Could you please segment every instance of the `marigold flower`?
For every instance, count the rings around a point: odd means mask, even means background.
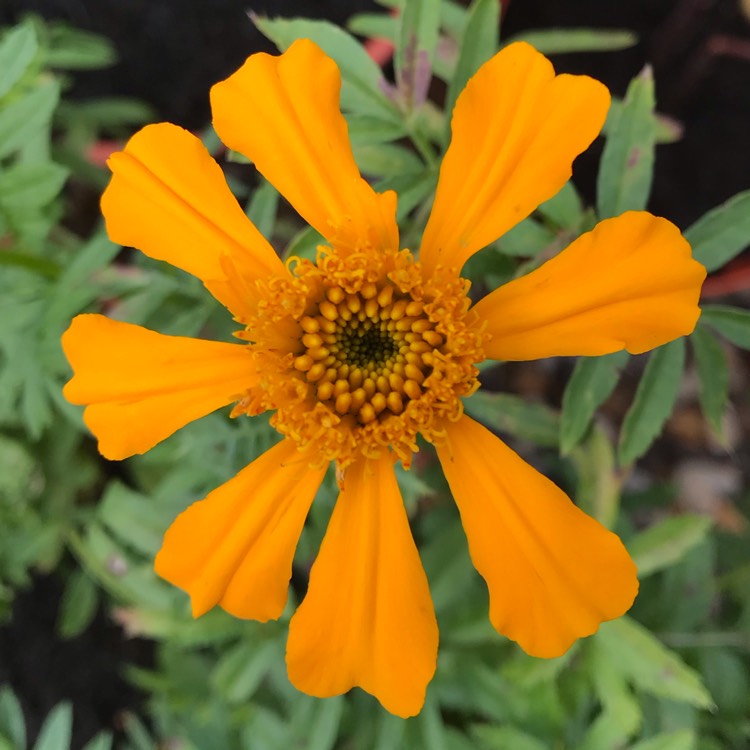
[[[340,75],[335,63],[310,41],[299,40],[280,56],[257,54],[211,92],[215,128],[227,146],[244,154],[326,240],[314,262],[293,258],[285,266],[235,202],[219,168],[197,138],[172,124],[148,125],[108,160],[114,174],[101,203],[111,239],[195,274],[243,327],[240,345],[168,336],[98,315],[78,315],[62,338],[75,375],[64,390],[71,403],[87,405],[83,416],[110,460],[143,453],[189,422],[233,402],[233,416],[274,411],[270,422],[285,437],[236,476],[182,513],[167,532],[155,564],[158,574],[189,593],[196,618],[217,604],[235,616],[263,621],[280,616],[285,605],[295,546],[329,462],[336,463],[341,491],[302,602],[290,623],[287,658],[290,679],[299,689],[316,696],[333,696],[359,685],[401,717],[418,713],[436,666],[438,629],[428,588],[393,471],[396,459],[408,467],[419,434],[434,445],[459,509],[473,562],[489,587],[491,622],[532,656],[554,657],[629,608],[638,590],[635,567],[618,537],[579,510],[555,485],[524,462],[495,435],[462,412],[462,400],[478,387],[476,364],[487,358],[507,360],[646,351],[692,331],[699,314],[697,299],[705,273],[675,226],[646,212],[631,212],[602,222],[540,268],[471,304],[460,270],[465,261],[552,197],[570,177],[573,159],[599,134],[611,99],[605,86],[585,76],[555,75],[550,62],[526,43],[511,44],[482,66],[456,102],[451,143],[442,163],[436,197],[418,256],[399,246],[395,193],[377,194],[358,174],[339,107]]]

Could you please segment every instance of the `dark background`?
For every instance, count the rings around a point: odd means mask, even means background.
[[[647,63],[653,65],[660,111],[676,119],[685,129],[680,143],[659,146],[651,210],[676,222],[683,229],[712,207],[750,186],[750,24],[741,12],[739,0],[633,0],[607,3],[600,0],[512,0],[507,6],[502,31],[505,38],[525,29],[573,26],[632,29],[640,36],[638,46],[623,52],[557,56],[553,59],[558,71],[586,73],[601,79],[617,95],[622,96],[630,79]],[[324,17],[342,24],[350,14],[379,8],[366,0],[315,2],[259,2],[251,0],[0,0],[0,26],[16,22],[29,11],[111,37],[121,61],[107,70],[81,73],[75,79],[72,95],[83,98],[105,95],[135,96],[152,104],[160,118],[198,129],[209,121],[208,92],[211,85],[234,71],[250,52],[273,49],[247,19],[247,10],[274,15]],[[32,735],[50,708],[61,699],[72,698],[75,703],[75,748],[101,728],[116,726],[122,709],[138,706],[138,695],[118,676],[122,663],[148,661],[147,645],[123,639],[118,629],[102,615],[82,637],[66,644],[54,640],[54,625],[61,584],[47,577],[17,600],[14,622],[0,631],[0,683],[10,682],[23,701]],[[600,142],[576,162],[576,179],[589,200],[593,199],[595,172],[601,147]]]

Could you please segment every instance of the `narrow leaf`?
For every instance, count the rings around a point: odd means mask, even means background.
[[[246,210],[247,215],[262,235],[270,240],[275,225],[279,199],[279,194],[272,184],[264,180],[254,192]]]
[[[89,741],[81,750],[111,750],[112,746],[112,735],[108,732],[102,731]]]
[[[645,692],[702,708],[712,708],[713,702],[699,674],[683,662],[679,655],[669,649],[643,626],[625,615],[617,620],[604,623],[595,637],[608,652],[609,659],[638,687]]]
[[[62,702],[53,708],[45,720],[43,724],[33,750],[69,750],[72,731],[72,709],[69,702]]]
[[[632,32],[624,30],[616,30],[581,28],[572,28],[568,29],[551,29],[527,31],[514,36],[506,41],[506,45],[516,41],[526,41],[545,55],[555,54],[622,50],[634,46],[638,40],[637,36]]]
[[[642,210],[646,205],[650,194],[653,172],[656,131],[654,85],[651,69],[647,66],[642,73],[631,82],[618,116],[609,129],[600,165],[597,183],[597,205],[600,218],[606,218],[616,216],[628,210]]]
[[[420,106],[425,101],[431,76],[432,61],[439,34],[441,0],[410,0],[404,7],[398,18],[399,27],[398,40],[395,51],[395,68],[397,84],[403,100],[409,110]]]
[[[59,98],[60,88],[58,81],[48,81],[36,87],[0,110],[0,159],[19,149],[34,135],[49,124],[51,117]]]
[[[252,15],[252,19],[257,28],[284,52],[296,39],[307,38],[318,44],[337,64],[342,76],[341,107],[356,113],[375,116],[390,122],[401,122],[401,116],[397,108],[383,93],[385,82],[381,70],[356,39],[334,24],[324,21],[298,18],[292,19],[277,18],[273,19]]]
[[[35,31],[32,23],[26,22],[7,31],[0,41],[0,97],[4,96],[23,76],[37,53],[38,45]]]
[[[481,65],[492,57],[498,49],[501,9],[499,0],[475,0],[470,7],[466,25],[461,42],[460,51],[453,76],[449,84],[445,104],[445,111],[449,122],[456,100],[468,81],[477,71]]]
[[[22,210],[44,206],[57,196],[69,174],[67,169],[53,162],[41,162],[37,163],[23,163],[15,164],[0,174],[0,205],[9,210]]]
[[[560,438],[560,448],[563,455],[567,455],[581,439],[586,432],[596,410],[610,395],[618,382],[621,371],[628,359],[628,353],[623,351],[604,356],[579,359],[563,395],[562,406]]]
[[[98,601],[98,590],[92,579],[83,570],[77,570],[68,580],[61,601],[56,630],[63,639],[74,638],[80,634],[88,627],[96,613]]]
[[[631,746],[630,750],[695,750],[697,739],[694,729],[682,729],[677,731],[661,733],[655,736],[641,741]]]
[[[623,422],[618,449],[620,465],[628,465],[644,454],[661,431],[665,422],[670,415],[678,394],[685,362],[685,339],[680,338],[654,351],[651,355],[637,389],[634,401]]]
[[[679,561],[685,554],[696,546],[705,538],[711,527],[711,519],[705,516],[693,515],[681,515],[663,520],[646,529],[630,540],[627,547],[638,568],[639,578],[643,578],[657,571],[668,567]]]
[[[464,407],[466,412],[490,427],[542,446],[556,446],[558,442],[559,420],[555,412],[542,404],[529,402],[517,396],[504,393],[491,393],[481,391],[464,400]]]
[[[717,435],[723,435],[723,417],[729,395],[729,369],[725,352],[717,339],[702,326],[698,326],[690,337],[690,341],[693,347],[695,362],[699,383],[699,396],[701,407],[705,417]]]
[[[711,210],[685,231],[685,237],[693,247],[693,257],[705,266],[709,272],[716,270],[738,255],[741,251],[750,245],[750,190],[736,195],[721,205]]]
[[[7,737],[16,749],[19,750],[26,747],[26,732],[24,715],[20,704],[12,689],[8,686],[3,686],[0,690],[0,735]]]
[[[720,334],[739,347],[745,349],[750,349],[750,311],[729,306],[717,305],[703,307],[700,322],[716,329]]]

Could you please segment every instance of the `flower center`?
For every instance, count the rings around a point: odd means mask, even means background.
[[[315,311],[301,319],[303,353],[294,359],[294,368],[305,374],[306,380],[315,385],[317,401],[327,405],[339,415],[353,414],[362,425],[403,413],[409,401],[420,397],[423,392],[422,385],[432,372],[433,350],[442,344],[444,339],[435,329],[435,323],[424,314],[424,303],[398,292],[389,280],[379,286],[375,283],[367,284],[357,293],[347,293],[339,286],[330,286]]]
[[[303,448],[311,448],[318,464],[334,460],[342,471],[359,456],[378,457],[390,449],[407,467],[417,447],[417,434],[434,443],[445,439],[445,420],[457,420],[462,414],[461,398],[470,394],[478,387],[476,363],[484,359],[485,334],[466,294],[470,283],[451,272],[439,269],[434,277],[426,279],[408,250],[347,252],[320,246],[316,263],[295,258],[289,263],[291,274],[259,283],[257,311],[238,335],[248,340],[261,381],[237,406],[232,414],[257,414],[269,409],[277,410],[270,423],[281,433],[295,440]]]

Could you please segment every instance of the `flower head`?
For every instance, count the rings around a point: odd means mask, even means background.
[[[147,126],[109,161],[114,176],[101,201],[111,238],[195,274],[238,321],[240,345],[163,335],[98,315],[79,315],[64,336],[63,346],[76,374],[64,390],[70,402],[87,405],[84,416],[105,456],[116,460],[146,451],[192,420],[234,402],[233,416],[268,412],[283,440],[175,520],[156,559],[156,572],[189,593],[195,617],[218,604],[233,615],[261,620],[279,617],[285,605],[295,547],[310,506],[329,463],[337,464],[340,494],[310,577],[308,592],[290,623],[287,657],[290,680],[302,690],[317,696],[337,695],[357,685],[374,694],[388,710],[405,717],[419,711],[436,664],[438,633],[432,602],[395,478],[394,461],[408,468],[420,435],[434,445],[459,509],[473,562],[488,584],[492,625],[534,655],[552,657],[628,609],[637,593],[636,569],[618,538],[579,510],[557,487],[529,466],[489,431],[463,413],[461,401],[478,387],[476,365],[486,358],[516,360],[563,355],[599,355],[623,349],[639,353],[691,332],[699,314],[697,300],[705,270],[691,259],[689,246],[672,224],[645,212],[632,212],[602,222],[536,271],[503,286],[472,306],[461,270],[465,261],[555,194],[570,177],[572,161],[599,133],[610,101],[607,89],[587,76],[555,75],[548,60],[524,43],[510,45],[481,67],[458,100],[432,212],[416,255],[399,245],[395,193],[377,194],[358,174],[339,107],[340,76],[335,64],[314,43],[301,39],[280,56],[252,55],[238,72],[212,89],[213,124],[227,146],[243,153],[325,239],[314,262],[293,257],[284,265],[235,202],[218,167],[195,137],[171,124]]]

